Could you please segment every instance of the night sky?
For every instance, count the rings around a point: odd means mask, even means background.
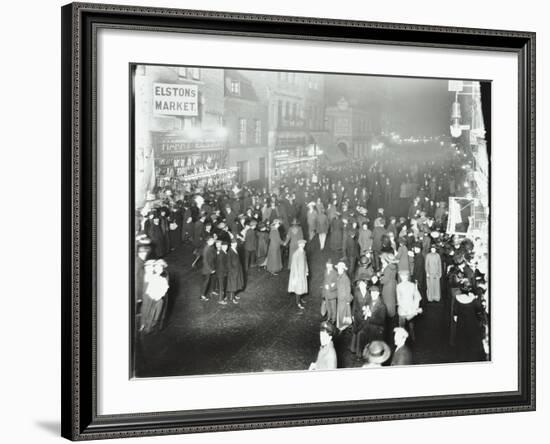
[[[428,136],[445,134],[449,132],[450,112],[453,96],[448,91],[448,81],[440,79],[385,77],[367,76],[327,75],[325,80],[326,96],[328,101],[327,106],[335,104],[342,97],[346,97],[352,106],[359,106],[364,109],[368,109],[377,115],[377,110],[386,111],[385,115],[390,119],[390,128],[403,136],[424,135]]]

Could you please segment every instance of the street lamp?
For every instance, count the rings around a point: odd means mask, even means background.
[[[460,104],[458,101],[458,91],[455,96],[455,100],[452,105],[451,114],[451,123],[450,130],[452,138],[459,138],[462,132],[462,128],[460,124],[461,117],[461,113]]]
[[[455,91],[455,99],[452,105],[451,112],[451,118],[450,133],[453,138],[457,138],[461,136],[463,130],[470,130],[470,125],[461,125],[460,121],[462,116],[461,111],[460,103],[458,100],[458,95],[466,95],[475,96],[477,93],[473,91],[473,85],[464,85],[464,82],[460,81],[449,81],[449,91]],[[463,91],[464,86],[469,86],[472,88],[472,92],[468,93]]]

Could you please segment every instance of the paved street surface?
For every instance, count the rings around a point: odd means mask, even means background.
[[[321,251],[316,237],[309,247],[308,253],[311,273],[310,292],[306,299],[306,309],[302,311],[296,308],[293,295],[287,294],[288,273],[286,269],[275,277],[262,270],[252,269],[246,290],[241,295],[240,304],[219,305],[215,299],[205,302],[199,300],[201,276],[199,271],[191,268],[191,252],[188,246],[171,253],[166,259],[170,265],[171,285],[166,325],[163,331],[144,337],[137,355],[136,376],[143,377],[208,374],[295,370],[304,370],[315,360],[319,345],[318,327],[321,319],[320,312],[321,299],[320,290],[325,261],[329,256],[336,260],[338,256],[327,249]],[[427,304],[423,315],[417,319],[417,338],[414,348],[416,364],[452,362],[452,354],[447,344],[448,333],[445,302]],[[362,366],[348,350],[351,334],[349,329],[335,338],[339,367]]]
[[[330,234],[324,251],[320,251],[317,237],[306,247],[310,271],[309,294],[306,298],[306,308],[302,311],[296,308],[294,296],[287,293],[289,271],[285,268],[277,277],[262,270],[252,268],[245,291],[241,292],[240,304],[219,305],[214,297],[207,302],[200,301],[200,263],[196,270],[191,268],[192,248],[186,245],[171,253],[165,258],[169,265],[170,283],[169,299],[165,327],[162,331],[144,337],[137,347],[136,358],[136,377],[144,377],[273,371],[304,370],[315,360],[319,347],[319,332],[322,276],[327,258],[331,257],[334,263],[342,256],[329,250]],[[416,364],[442,363],[454,361],[454,351],[448,346],[449,330],[449,309],[444,297],[441,302],[424,305],[424,313],[416,318],[416,343],[412,344]],[[426,145],[412,150],[409,146],[393,147],[394,154],[399,155],[405,165],[410,161],[420,162],[437,159],[443,155],[438,146]],[[352,332],[348,329],[334,339],[338,357],[338,367],[353,367],[362,365],[348,349]],[[409,203],[396,199],[384,205],[387,215],[406,216]],[[375,214],[376,208],[369,207],[369,214]]]

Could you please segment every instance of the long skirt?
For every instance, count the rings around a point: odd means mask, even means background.
[[[164,297],[157,301],[155,301],[145,295],[141,311],[141,321],[142,331],[147,334],[160,329],[163,327],[165,302],[166,297]]]
[[[337,316],[336,325],[338,329],[343,330],[352,324],[351,315],[351,308],[350,303],[338,300],[337,307]]]
[[[267,256],[266,268],[269,272],[274,274],[279,273],[282,269],[282,262],[281,249],[279,244],[270,243]]]

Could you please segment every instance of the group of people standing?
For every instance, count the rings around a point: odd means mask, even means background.
[[[415,341],[415,318],[422,313],[426,304],[440,301],[444,295],[452,300],[449,317],[451,324],[451,342],[462,342],[461,321],[466,312],[475,314],[466,323],[483,325],[482,284],[486,286],[485,276],[469,262],[473,255],[475,240],[448,236],[445,232],[448,214],[444,200],[457,191],[461,170],[445,164],[413,165],[405,171],[392,157],[370,162],[363,161],[324,168],[315,175],[315,180],[304,176],[288,177],[272,194],[263,189],[236,186],[226,190],[196,190],[193,194],[175,197],[170,190],[160,190],[157,196],[136,214],[136,231],[149,242],[148,259],[161,260],[173,249],[185,248],[192,253],[191,266],[201,270],[202,282],[199,297],[204,303],[214,297],[220,305],[239,304],[240,293],[246,288],[250,270],[257,267],[277,277],[285,268],[289,271],[287,292],[294,295],[297,309],[304,310],[304,298],[310,291],[311,273],[323,273],[321,293],[323,330],[330,337],[340,334],[349,328],[352,332],[348,349],[361,361],[370,345],[380,342],[395,349],[398,335],[401,350],[394,362],[402,364],[413,363],[411,349],[402,349],[406,342]],[[324,271],[311,269],[311,254],[330,255]],[[474,310],[462,310],[459,295],[473,294],[479,303]],[[394,216],[388,216],[385,209],[403,209]],[[136,285],[136,292],[147,293],[140,285]],[[143,280],[136,267],[136,279]],[[392,185],[402,179],[401,187]],[[323,368],[323,363],[311,367]]]

